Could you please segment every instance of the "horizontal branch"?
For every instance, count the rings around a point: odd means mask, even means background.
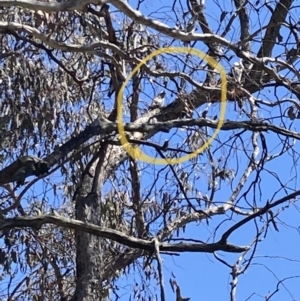
[[[52,38],[50,34],[46,35],[34,27],[27,25],[15,22],[8,22],[0,21],[0,30],[7,30],[26,33],[33,36],[38,39],[51,48],[56,48],[54,49],[60,50],[64,52],[88,53],[102,56],[107,58],[111,57],[103,51],[98,50],[102,48],[104,49],[108,49],[112,50],[124,58],[128,57],[127,53],[119,48],[119,47],[111,43],[105,41],[101,41],[93,42],[89,44],[78,44],[64,43],[60,41],[59,42]],[[138,64],[140,62],[137,60]]]
[[[52,154],[45,159],[49,164],[49,166],[56,163],[74,149],[76,149],[93,137],[97,135],[106,135],[118,132],[118,128],[117,123],[113,123],[102,117],[99,117],[83,131],[77,136],[72,138]],[[216,129],[219,121],[205,118],[191,119],[179,119],[154,123],[146,123],[140,122],[143,118],[138,122],[131,123],[125,125],[124,128],[126,132],[138,132],[152,135],[161,131],[164,132],[168,132],[173,128],[178,128],[186,126],[191,126],[208,127]],[[239,121],[241,122],[225,120],[220,128],[224,131],[242,129],[253,131],[264,132],[269,131],[283,136],[300,140],[300,134],[296,132],[265,122],[255,121]]]
[[[113,123],[102,117],[99,117],[77,136],[73,137],[67,142],[55,150],[54,152],[44,159],[47,163],[49,167],[56,164],[67,156],[72,150],[77,149],[89,140],[95,136],[103,136],[118,132],[118,128],[117,123]],[[219,121],[205,118],[191,119],[179,119],[153,123],[140,122],[145,119],[149,119],[149,116],[142,118],[136,122],[124,125],[125,132],[137,132],[145,134],[149,137],[159,132],[168,132],[173,128],[179,128],[189,126],[209,127],[215,129],[217,128]],[[270,131],[283,136],[300,140],[300,134],[278,126],[264,122],[254,121],[242,121],[240,122],[227,120],[222,123],[221,129],[226,131],[230,130],[243,129],[251,131]],[[34,174],[28,170],[25,178]],[[164,108],[160,114],[163,115],[163,111],[168,111],[168,108]],[[150,112],[151,115],[154,112]]]
[[[4,219],[0,220],[0,230],[7,230],[15,228],[24,228],[28,227],[32,228],[39,229],[45,224],[51,224],[62,227],[75,230],[89,233],[99,237],[107,238],[132,248],[139,249],[152,252],[155,251],[153,241],[151,241],[136,238],[127,235],[119,231],[103,228],[89,223],[85,223],[80,221],[52,215],[42,215],[35,217],[19,217]],[[231,244],[225,243],[198,244],[194,243],[180,243],[176,244],[164,243],[160,243],[159,246],[160,251],[179,252],[201,252],[212,253],[218,251],[222,251],[232,253],[239,253],[248,250],[248,246],[236,246]]]
[[[177,128],[187,126],[191,126],[208,127],[216,129],[220,120],[213,120],[205,118],[199,118],[197,119],[180,119],[161,122],[150,124],[136,124],[132,123],[125,126],[125,130],[129,132],[142,132],[147,133],[163,131],[166,132],[170,131],[173,128]],[[295,132],[266,122],[258,121],[234,121],[226,120],[221,124],[221,129],[226,131],[231,130],[243,129],[251,131],[256,131],[261,132],[270,131],[280,135],[300,140],[300,136],[299,132]]]
[[[13,7],[13,6],[17,7],[26,8],[35,11],[41,10],[45,12],[49,12],[70,11],[74,11],[76,10],[81,11],[85,10],[87,5],[92,4],[96,5],[100,5],[105,2],[101,0],[76,0],[61,2],[45,2],[33,0],[0,0],[0,6],[3,7]]]

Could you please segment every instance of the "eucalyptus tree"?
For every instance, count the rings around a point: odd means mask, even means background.
[[[68,1],[0,0],[0,73],[1,211],[1,295],[3,300],[68,300],[79,301],[115,299],[166,300],[166,291],[173,289],[173,300],[187,300],[194,294],[200,301],[205,292],[183,291],[180,281],[175,280],[176,272],[167,274],[175,266],[165,266],[164,260],[172,258],[175,262],[191,253],[198,253],[203,262],[208,259],[201,254],[209,254],[211,260],[227,268],[231,279],[229,285],[230,300],[236,300],[239,293],[238,279],[255,264],[259,261],[257,250],[263,247],[263,239],[272,231],[292,226],[282,213],[287,210],[294,218],[299,194],[297,173],[299,133],[295,130],[300,116],[299,96],[299,9],[296,1],[212,1],[208,3],[195,0],[156,1],[94,0]],[[276,300],[282,285],[292,297],[294,288],[284,282],[297,276],[278,276],[274,286],[259,289],[266,300]],[[249,293],[248,299],[259,293],[254,285]],[[199,273],[199,279],[205,283],[205,273]],[[278,254],[266,253],[266,258]],[[266,261],[263,266],[271,270]]]

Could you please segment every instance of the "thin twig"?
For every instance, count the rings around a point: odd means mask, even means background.
[[[161,297],[161,301],[165,301],[166,300],[165,297],[164,278],[162,268],[162,261],[160,255],[159,246],[159,242],[157,238],[154,238],[153,242],[154,240],[155,253],[157,260],[159,276],[160,283]]]

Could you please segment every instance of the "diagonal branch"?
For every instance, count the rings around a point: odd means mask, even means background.
[[[266,213],[272,208],[273,208],[287,201],[294,199],[300,195],[300,190],[298,190],[272,203],[267,202],[265,206],[257,211],[251,215],[238,222],[224,233],[221,238],[220,242],[226,242],[230,235],[236,230],[245,224],[249,222],[249,221]]]
[[[263,39],[261,48],[260,49],[257,54],[257,57],[261,58],[262,57],[268,57],[272,55],[272,52],[274,47],[276,43],[277,38],[279,34],[281,27],[280,22],[284,22],[293,2],[292,0],[282,0],[278,2],[269,22],[269,26],[267,30]],[[278,24],[275,27],[274,24]]]
[[[98,237],[107,238],[129,247],[146,251],[155,252],[155,249],[152,241],[150,241],[129,236],[119,231],[105,228],[89,223],[67,218],[49,215],[41,215],[36,217],[19,217],[4,219],[0,220],[0,230],[7,230],[15,228],[24,228],[28,227],[32,228],[39,229],[45,224],[53,224],[58,226],[92,234]],[[223,242],[221,243],[202,244],[190,243],[180,243],[176,244],[164,243],[159,244],[160,251],[173,252],[205,252],[212,253],[218,251],[222,251],[232,253],[236,253],[243,252],[249,248],[246,246],[237,246]]]

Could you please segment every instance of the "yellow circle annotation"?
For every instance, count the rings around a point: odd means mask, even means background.
[[[196,49],[184,47],[170,47],[168,48],[161,48],[155,51],[142,60],[134,69],[122,85],[117,97],[117,110],[118,130],[122,146],[131,157],[151,164],[156,164],[160,165],[165,164],[177,164],[182,163],[193,158],[199,154],[212,143],[220,130],[224,121],[226,109],[226,101],[227,89],[226,72],[222,65],[214,59],[203,52]],[[220,73],[221,77],[221,106],[219,122],[215,131],[211,138],[203,145],[198,149],[192,153],[179,158],[157,158],[149,156],[142,151],[138,146],[133,146],[127,141],[123,123],[123,94],[126,86],[134,74],[148,61],[155,56],[163,53],[183,53],[197,56],[201,59],[208,62],[209,65]]]

